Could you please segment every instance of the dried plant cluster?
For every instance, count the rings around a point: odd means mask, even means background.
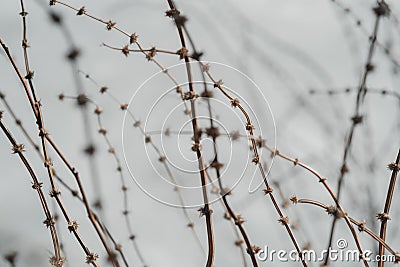
[[[246,43],[239,53],[250,60],[251,54],[263,64],[257,71],[271,73],[287,91],[268,89],[286,99],[279,103],[277,141],[273,140],[274,130],[259,123],[258,118],[267,116],[259,111],[260,99],[248,99],[237,93],[242,84],[230,81],[231,77],[219,77],[218,65],[206,61],[207,46],[200,50],[196,40],[201,38],[189,28],[191,18],[171,0],[166,0],[164,14],[174,27],[174,34],[167,34],[166,49],[153,45],[137,27],[130,31],[131,25],[98,16],[95,11],[96,2],[77,7],[67,1],[50,0],[48,4],[37,3],[61,37],[68,51],[62,63],[72,70],[72,76],[59,72],[55,78],[34,67],[51,57],[54,44],[51,40],[36,40],[32,46],[29,40],[36,38],[31,32],[29,6],[34,3],[19,0],[21,49],[17,52],[1,32],[0,119],[2,148],[10,147],[2,152],[2,190],[14,189],[13,183],[31,186],[37,195],[44,228],[30,211],[19,208],[18,203],[34,199],[22,189],[10,192],[0,199],[16,217],[0,217],[23,228],[12,233],[15,240],[29,239],[37,235],[48,244],[34,253],[41,263],[44,257],[50,266],[157,266],[161,261],[163,266],[259,266],[268,265],[336,266],[347,265],[382,266],[400,262],[398,230],[400,217],[399,194],[396,180],[400,167],[399,119],[400,95],[398,88],[400,22],[397,17],[400,6],[383,0],[370,3],[368,16],[361,18],[357,10],[340,1],[330,0],[329,6],[350,24],[345,26],[346,30],[359,33],[367,41],[360,44],[348,37],[350,48],[363,51],[358,45],[367,48],[361,62],[357,62],[359,83],[345,88],[331,88],[330,73],[323,68],[329,63],[316,61],[294,45],[275,40],[276,46],[310,72],[326,87],[321,89],[312,82],[306,91],[293,89],[296,78],[261,50],[247,36],[238,36],[238,41]],[[138,84],[149,78],[136,69],[130,70],[131,61],[155,69],[167,87],[147,92],[139,101],[147,102],[154,94],[156,99],[173,99],[179,113],[173,120],[177,125],[160,126],[156,137],[142,106],[129,99],[133,93],[130,82],[134,79]],[[115,34],[113,41],[102,43],[100,50],[119,61],[107,71],[111,80],[100,78],[85,61],[78,41],[91,34],[69,25],[65,20],[75,14],[79,22],[101,32],[102,27]],[[335,248],[338,237],[348,239],[348,246],[364,256],[366,250],[372,250],[374,256],[392,255],[393,262],[378,261],[372,262],[363,256],[353,262],[334,262],[327,255],[318,263],[304,257],[304,251]],[[0,229],[0,252],[3,256],[3,262],[18,267],[33,260],[26,255],[26,247],[6,241],[5,229]],[[262,262],[258,256],[264,248],[294,250],[299,257],[297,262]],[[179,154],[192,153],[195,169],[191,172],[177,172],[173,153],[166,151],[163,142],[174,145]],[[177,208],[170,208],[166,199],[151,200],[132,180],[138,172],[155,190],[176,201]],[[293,149],[307,140],[314,139],[312,131],[305,137],[308,119],[323,129],[324,151],[317,148],[317,144],[304,145],[309,151]],[[210,28],[204,44],[220,45],[227,54],[230,48],[219,34]],[[241,161],[243,167],[230,166],[226,139],[240,152],[231,162]],[[249,181],[251,175],[262,186],[250,194],[247,187],[234,184],[240,180]],[[373,82],[376,71],[384,79],[392,79],[394,85],[390,89]],[[249,19],[232,6],[226,5],[227,13],[247,23]],[[149,166],[130,163],[129,152],[135,159],[149,157]],[[227,114],[235,115],[239,122],[237,129],[224,129],[235,124],[227,118]],[[369,99],[382,95],[385,104],[372,105]],[[198,184],[195,194],[186,192],[187,184]],[[114,77],[122,88],[125,95],[112,86]],[[38,48],[47,50],[48,55],[35,56]],[[263,32],[255,27],[255,38],[263,38]],[[132,25],[142,25],[143,21],[131,17]],[[337,97],[341,97],[347,107],[339,107]],[[390,118],[381,116],[386,107],[390,112]],[[224,14],[219,14],[212,19],[224,21]],[[3,80],[5,76],[13,76],[9,85]],[[389,26],[395,37],[386,38]],[[333,115],[328,113],[327,103],[332,105]],[[120,144],[120,132],[128,141]],[[63,83],[72,84],[73,89],[63,88]],[[123,120],[124,130],[114,122]],[[152,13],[161,14],[159,9],[151,7]],[[169,185],[155,178],[159,174]],[[187,122],[185,127],[179,124],[182,118]],[[390,172],[381,177],[386,166]],[[147,171],[150,165],[157,174]],[[120,73],[131,73],[122,79]],[[192,199],[202,204],[192,205]],[[44,89],[56,85],[61,88]],[[298,113],[302,117],[293,122]],[[57,104],[48,104],[52,98]],[[158,135],[165,139],[161,144]],[[107,59],[102,65],[108,67]],[[179,63],[181,67],[170,66]]]

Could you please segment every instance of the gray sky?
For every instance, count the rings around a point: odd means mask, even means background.
[[[172,132],[183,130],[181,137],[152,135],[154,142],[166,152],[173,165],[172,171],[181,185],[195,188],[181,190],[186,201],[194,205],[202,202],[198,175],[191,173],[197,166],[190,148],[192,141],[184,132],[192,130],[179,98],[173,90],[174,84],[141,54],[124,55],[101,45],[124,46],[128,39],[115,31],[106,31],[105,26],[58,5],[51,7],[44,1],[26,1],[30,62],[35,74],[35,84],[42,103],[47,129],[80,173],[90,199],[99,194],[104,202],[104,220],[123,247],[132,266],[141,266],[129,240],[123,216],[123,197],[115,163],[98,131],[93,105],[88,105],[91,130],[97,149],[96,160],[99,175],[95,182],[100,191],[95,192],[88,159],[82,152],[85,142],[82,114],[72,99],[59,102],[57,95],[62,92],[68,96],[77,96],[74,76],[65,57],[71,40],[80,50],[79,69],[93,77],[97,85],[80,75],[84,92],[104,110],[102,119],[111,141],[123,163],[123,173],[127,184],[130,215],[139,246],[149,266],[204,266],[205,258],[187,227],[182,210],[155,201],[153,197],[170,204],[179,204],[178,195],[161,178],[167,176],[150,146],[144,144],[143,137],[128,116],[123,128],[124,114],[112,99],[97,92],[100,86],[107,86],[112,94],[126,104],[133,97],[129,110],[152,131],[169,128]],[[358,87],[368,50],[368,36],[373,30],[374,16],[371,8],[376,1],[340,1],[352,11],[350,16],[331,1],[219,1],[177,1],[178,8],[189,18],[187,25],[198,49],[204,52],[204,60],[220,63],[211,65],[211,72],[256,113],[257,122],[269,144],[276,143],[280,151],[305,162],[327,177],[334,188],[338,177],[345,141],[354,111],[356,93],[328,95],[327,91]],[[385,166],[394,160],[399,147],[399,99],[370,92],[362,108],[365,121],[357,130],[349,159],[350,172],[346,177],[342,202],[349,214],[376,230],[375,214],[382,211],[390,174]],[[18,250],[18,266],[44,266],[53,251],[49,233],[41,223],[44,219],[36,193],[32,190],[28,174],[16,156],[11,154],[10,145],[3,135],[0,139],[0,160],[2,185],[0,189],[0,255]],[[253,243],[263,248],[266,244],[271,249],[293,249],[287,234],[277,222],[278,217],[270,202],[259,189],[255,194],[248,194],[249,184],[260,182],[260,177],[247,157],[252,157],[245,139],[234,142],[221,138],[218,148],[226,167],[224,180],[228,187],[239,181],[230,200],[233,208],[246,219],[245,226]],[[168,8],[166,1],[121,1],[96,3],[75,0],[67,2],[76,7],[85,6],[88,13],[117,22],[118,26],[132,33],[137,33],[142,46],[176,51],[181,47],[173,22],[163,14]],[[288,162],[276,158],[271,168],[270,179],[279,181],[286,199],[295,194],[300,198],[314,199],[330,205],[334,204],[315,177]],[[295,234],[302,246],[308,241],[318,251],[326,247],[331,219],[324,211],[310,206],[289,206],[285,213],[301,227]],[[3,52],[0,56],[0,88],[33,137],[37,137],[36,125],[22,88]],[[239,250],[234,244],[235,236],[219,204],[214,203],[213,208],[216,251],[215,266],[243,266]],[[23,70],[20,9],[18,1],[2,0],[0,12],[0,36],[9,47],[18,65]],[[367,87],[398,92],[399,79],[390,60],[378,46],[372,61],[376,68],[368,78]],[[63,199],[72,217],[78,221],[80,230],[90,249],[100,255],[99,263],[104,263],[105,253],[86,216],[83,206],[61,186]],[[378,37],[379,45],[391,47],[394,59],[399,59],[400,3],[387,0],[392,9],[392,16],[382,20]],[[244,134],[243,118],[218,91],[214,91],[215,101],[214,113],[218,115],[218,123],[229,132],[237,130]],[[19,142],[26,144],[26,154],[44,185],[43,189],[46,194],[51,188],[43,165],[6,111],[4,120]],[[67,230],[65,222],[60,220],[59,229],[69,266],[85,266],[83,253]],[[396,249],[400,244],[396,227],[399,217],[398,197],[395,193],[389,226],[388,242]],[[67,40],[61,29],[50,23],[47,14],[49,10],[61,15],[73,38]],[[204,218],[199,218],[197,209],[188,209],[204,247],[206,243]],[[348,239],[349,248],[355,248],[348,229],[343,222],[339,222],[336,237]],[[73,179],[52,151],[55,167],[68,183],[75,186]],[[170,55],[157,54],[156,58],[167,68],[183,62]],[[170,70],[180,84],[187,82],[183,66],[176,66]],[[376,246],[369,237],[359,234],[363,247],[374,250]],[[199,114],[207,116],[205,101],[199,101]],[[154,197],[148,196],[138,187],[133,178]],[[201,79],[198,66],[194,66],[196,81]],[[356,27],[354,15],[362,21],[362,27]],[[211,149],[209,140],[204,140],[203,147]],[[270,163],[269,152],[263,152],[264,158]],[[212,158],[212,154],[204,152],[206,161]],[[310,95],[310,88],[323,93]],[[200,120],[201,127],[207,127],[207,120]],[[56,205],[48,199],[52,210],[57,210]],[[201,90],[201,84],[196,84],[196,90]],[[6,110],[1,102],[0,110]]]

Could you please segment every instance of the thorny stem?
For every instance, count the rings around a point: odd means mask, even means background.
[[[41,184],[38,180],[34,171],[29,162],[23,153],[23,146],[19,145],[15,140],[2,121],[0,119],[0,126],[2,130],[13,147],[13,151],[18,154],[25,167],[28,171],[33,181],[33,188],[38,192],[41,202],[46,214],[46,219],[45,223],[52,229],[52,235],[55,235],[54,224],[54,219],[52,218],[42,191],[41,190]],[[60,199],[56,198],[57,203],[60,207],[65,218],[68,223],[68,230],[72,232],[84,251],[87,256],[88,257],[96,254],[91,253],[85,244],[77,229],[77,223],[71,220],[67,212]],[[99,267],[95,256],[89,263],[96,267]],[[59,258],[56,266],[62,266],[63,261],[62,258]]]
[[[212,225],[212,219],[211,215],[212,211],[209,206],[209,202],[206,181],[207,177],[206,170],[200,146],[200,139],[197,119],[195,99],[190,99],[191,106],[192,120],[193,132],[193,136],[195,144],[195,148],[198,160],[199,168],[201,179],[204,207],[202,211],[206,218],[206,222],[208,245],[208,254],[207,258],[206,267],[210,267],[213,266],[214,258],[214,237]],[[190,92],[195,93],[193,85],[191,66],[189,57],[185,53],[184,57],[188,79]],[[174,17],[175,24],[178,31],[181,43],[182,49],[187,50],[184,33],[181,24],[177,22],[176,17]],[[177,11],[176,7],[173,0],[168,0],[169,9]]]
[[[95,258],[96,254],[90,252],[83,241],[82,238],[77,230],[77,223],[71,220],[65,207],[60,197],[60,192],[55,186],[52,167],[49,160],[44,162],[48,170],[52,186],[52,197],[54,197],[64,216],[64,217],[68,224],[68,229],[73,232],[76,239],[83,249],[87,257],[91,257],[90,263],[94,266],[99,266]],[[42,122],[40,118],[41,114],[38,109],[40,107],[40,103],[34,100],[27,84],[10,53],[8,48],[5,44],[1,38],[0,43],[16,73],[24,88],[26,94],[31,105],[32,110],[35,116],[39,128],[40,136],[48,136],[44,130]],[[44,145],[43,150],[47,149]]]
[[[210,136],[212,137],[213,145],[214,158],[212,163],[215,170],[220,192],[222,199],[222,203],[226,210],[229,215],[229,217],[239,230],[246,245],[248,253],[251,259],[253,267],[257,267],[258,263],[254,252],[255,248],[251,244],[250,240],[246,231],[243,225],[243,219],[234,212],[228,201],[227,196],[231,194],[230,189],[224,188],[220,171],[221,164],[218,160],[217,142],[217,135],[216,131],[219,129],[215,126],[211,106],[209,93],[205,79],[204,71],[201,71],[203,81],[204,89],[204,94],[208,97],[205,97],[207,104],[209,118],[210,128]],[[190,43],[193,50],[193,54],[199,56],[200,54],[196,49],[192,38],[187,29],[185,24],[183,24],[182,27]]]
[[[365,221],[361,222],[360,222],[353,218],[349,216],[348,217],[351,223],[357,226],[359,231],[367,233],[367,234],[379,243],[379,245],[387,249],[390,253],[396,257],[400,257],[395,251],[395,250],[390,247],[385,241],[385,240],[375,234],[372,230],[365,226]],[[294,203],[296,204],[298,203],[309,204],[323,208],[328,214],[333,215],[339,218],[343,215],[340,213],[336,214],[337,210],[333,206],[329,206],[320,202],[314,200],[306,199],[297,199],[295,196],[291,198]]]
[[[389,213],[393,197],[393,195],[396,183],[397,175],[399,171],[400,167],[400,148],[396,159],[396,160],[393,164],[389,164],[389,168],[391,168],[392,172],[388,190],[386,197],[385,205],[384,208],[383,215],[387,215],[386,216],[382,216],[381,222],[380,233],[379,237],[384,241],[386,240],[386,234],[387,222],[389,218]],[[381,260],[384,254],[385,248],[382,243],[379,243],[379,252],[380,258]],[[384,266],[384,261],[380,260],[377,266],[382,267]]]
[[[321,175],[315,170],[309,166],[302,162],[297,158],[292,158],[282,153],[276,149],[271,148],[267,146],[264,147],[271,152],[273,156],[277,156],[303,168],[311,173],[318,178],[319,182],[321,182],[337,206],[337,207],[343,216],[352,234],[354,240],[356,244],[358,250],[361,256],[363,253],[362,248],[356,232],[354,228],[351,224],[351,222],[347,214],[342,207],[337,198],[331,187],[329,185],[326,178]],[[368,266],[367,260],[363,259],[364,265]]]
[[[355,106],[355,112],[352,118],[352,122],[347,139],[344,150],[340,174],[339,179],[338,177],[337,191],[336,195],[339,201],[343,182],[346,174],[348,171],[347,160],[350,150],[352,146],[352,142],[356,127],[362,122],[363,118],[360,112],[361,105],[363,104],[367,91],[366,85],[369,74],[373,69],[372,60],[376,44],[377,36],[382,15],[379,15],[376,11],[376,15],[374,27],[372,35],[370,38],[369,48],[366,63],[364,69],[363,75],[358,88]],[[328,245],[329,249],[332,245],[336,222],[336,218],[334,218],[331,227],[330,235]],[[323,264],[328,265],[329,259],[327,255]],[[385,4],[384,0],[378,1],[378,6]]]
[[[0,43],[2,46],[17,75],[23,86],[29,101],[37,123],[42,146],[42,150],[44,158],[45,167],[46,167],[52,188],[51,196],[55,198],[59,206],[63,212],[65,218],[69,224],[72,223],[61,200],[60,196],[60,192],[56,185],[54,178],[54,172],[51,161],[48,155],[45,139],[50,140],[49,136],[44,127],[44,123],[41,110],[41,104],[36,98],[35,94],[30,92],[34,92],[33,82],[31,81],[32,75],[27,74],[27,78],[29,82],[29,88],[26,82],[19,70],[5,43],[0,38]],[[101,232],[101,230],[97,224],[93,215],[91,215],[91,210],[88,203],[81,183],[79,177],[78,172],[70,169],[74,175],[78,184],[80,190],[82,194],[86,208],[88,212],[89,218],[96,230],[110,258],[115,266],[120,266],[115,258],[114,254],[109,247],[104,237]],[[86,254],[88,256],[92,255],[87,248]],[[57,154],[62,152],[57,148]],[[82,246],[83,246],[82,240],[78,239]],[[51,144],[54,148],[55,144],[53,141]],[[92,261],[93,259],[89,260]]]

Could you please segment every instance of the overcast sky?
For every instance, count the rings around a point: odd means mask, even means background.
[[[112,94],[123,103],[130,103],[129,110],[151,135],[154,142],[166,155],[188,206],[196,206],[188,211],[202,242],[206,248],[205,219],[196,211],[202,202],[195,155],[191,150],[190,121],[178,96],[173,82],[142,54],[130,53],[128,57],[103,45],[122,47],[130,41],[118,32],[105,30],[105,26],[60,5],[49,7],[45,0],[26,1],[30,64],[35,73],[34,83],[43,106],[46,128],[81,174],[91,202],[98,196],[102,199],[104,220],[123,247],[132,266],[142,266],[131,245],[123,216],[123,196],[114,158],[107,152],[107,145],[99,132],[93,104],[88,105],[88,122],[84,122],[81,111],[71,99],[58,100],[58,95],[75,96],[80,89],[104,110],[102,117],[103,126],[123,165],[123,175],[128,187],[129,214],[137,242],[148,266],[204,266],[205,258],[187,227],[187,222],[181,209],[172,207],[180,204],[178,196],[166,180],[168,176],[151,146],[145,144],[143,136],[113,99],[99,93],[100,86],[107,86]],[[177,6],[188,19],[187,26],[198,49],[204,53],[203,60],[210,61],[211,71],[217,80],[222,79],[227,89],[244,103],[256,125],[256,134],[262,134],[271,146],[277,145],[280,151],[305,162],[327,177],[335,190],[346,138],[354,111],[356,94],[366,60],[375,17],[372,11],[375,1],[355,0],[338,2],[351,10],[347,13],[332,1],[292,0],[270,1],[176,1]],[[371,92],[375,90],[399,91],[399,78],[393,60],[399,63],[400,5],[397,1],[387,1],[392,9],[391,16],[381,21],[373,62],[375,69],[368,78],[367,85],[371,89],[361,109],[365,121],[356,131],[348,163],[350,171],[346,178],[342,196],[343,205],[350,214],[376,231],[375,213],[382,211],[390,174],[386,166],[395,159],[399,146],[399,98]],[[0,255],[18,250],[18,266],[44,266],[52,253],[50,234],[42,223],[44,216],[26,171],[16,155],[11,154],[10,145],[4,135],[0,139],[0,166],[1,170],[0,203]],[[251,161],[252,156],[245,138],[233,142],[225,136],[218,140],[220,158],[226,165],[223,178],[227,186],[235,187],[230,201],[234,209],[246,219],[245,226],[253,243],[263,248],[268,245],[270,249],[293,249],[287,234],[277,222],[278,215],[260,189],[251,195],[247,189],[253,189],[262,181]],[[164,13],[168,8],[167,1],[109,1],[97,2],[73,0],[67,2],[78,8],[84,5],[88,13],[116,22],[118,26],[130,33],[136,33],[142,46],[177,51],[181,46],[175,26]],[[315,199],[331,206],[332,200],[312,175],[280,159],[271,160],[265,150],[263,156],[271,170],[270,179],[279,181],[286,199],[295,194],[300,198]],[[301,227],[294,233],[302,246],[308,242],[318,251],[326,247],[331,219],[324,211],[314,206],[291,206],[284,212]],[[0,52],[0,88],[30,133],[38,143],[35,121],[22,88],[5,54]],[[240,250],[233,244],[236,238],[233,229],[223,217],[221,205],[217,202],[212,204],[216,245],[215,266],[243,266]],[[21,42],[22,31],[19,1],[3,0],[0,9],[0,36],[9,47],[19,67],[24,70]],[[99,263],[104,263],[105,253],[88,220],[83,205],[61,186],[63,199],[72,217],[78,221],[80,230],[90,249],[100,255]],[[229,101],[215,89],[212,104],[216,122],[223,133],[239,132],[245,134],[243,115],[231,109]],[[13,121],[9,113],[5,112],[4,121],[20,143],[26,144],[26,154],[44,185],[43,190],[47,195],[51,188],[42,163]],[[65,222],[60,219],[59,232],[65,247],[69,266],[84,266],[84,254],[67,230]],[[156,57],[187,91],[185,69],[178,57],[158,53]],[[395,194],[387,241],[396,249],[400,244],[395,224],[400,219],[399,196]],[[66,58],[72,43],[79,49],[78,69],[90,75],[92,82],[82,74],[75,75]],[[90,134],[97,148],[94,160],[95,172],[90,167],[90,162],[83,152]],[[74,181],[55,154],[51,152],[55,167],[63,178],[75,188]],[[198,100],[199,126],[208,127],[206,101]],[[345,238],[353,250],[355,246],[344,223],[340,221],[335,240]],[[59,14],[70,36],[49,20],[49,11]],[[206,164],[213,158],[211,141],[204,136],[203,144]],[[369,237],[359,234],[364,248],[375,250],[376,246]],[[195,81],[201,81],[199,67],[193,63]],[[349,87],[352,92],[329,95],[329,91],[342,92]],[[390,48],[392,58],[384,54],[383,47]],[[167,129],[173,132],[169,137],[159,133]],[[49,197],[50,208],[59,211]],[[202,92],[201,83],[196,83],[195,89]],[[82,85],[76,87],[76,76]],[[0,102],[0,111],[7,108]],[[355,26],[358,19],[362,26]],[[89,126],[89,135],[84,126]]]

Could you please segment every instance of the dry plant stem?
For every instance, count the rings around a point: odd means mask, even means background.
[[[356,244],[358,250],[360,254],[360,256],[363,252],[361,245],[356,232],[354,228],[351,224],[351,222],[347,214],[339,202],[334,192],[327,182],[327,178],[325,178],[312,168],[304,163],[300,161],[296,158],[292,158],[286,155],[275,149],[269,147],[265,145],[265,148],[271,152],[273,156],[277,156],[303,168],[311,173],[318,178],[319,182],[321,182],[337,206],[337,207],[343,216],[352,234],[354,240]],[[365,266],[369,266],[367,261],[364,258],[363,261]]]
[[[2,46],[17,75],[23,86],[29,101],[33,112],[36,118],[36,123],[37,123],[41,140],[45,166],[46,167],[52,188],[51,196],[55,198],[63,212],[64,216],[68,223],[72,223],[61,200],[59,191],[54,180],[54,172],[51,161],[48,155],[46,144],[46,139],[60,156],[61,151],[49,136],[45,129],[41,109],[41,105],[34,94],[30,92],[34,92],[34,88],[31,79],[28,79],[30,82],[28,87],[13,58],[10,53],[8,48],[0,38],[0,43]],[[109,247],[102,233],[100,228],[91,212],[91,210],[88,202],[81,182],[77,171],[69,165],[66,165],[73,174],[75,178],[83,198],[89,218],[95,229],[101,241],[114,265],[115,266],[119,266],[119,265],[112,251]],[[65,157],[62,157],[64,163],[67,161]],[[91,253],[87,250],[87,255]]]
[[[191,107],[192,120],[193,132],[193,136],[195,144],[195,148],[198,160],[200,174],[203,194],[204,208],[202,208],[202,213],[206,218],[206,222],[208,245],[208,254],[207,258],[206,267],[210,267],[213,266],[214,258],[214,237],[212,225],[212,217],[211,215],[212,211],[210,210],[208,197],[207,186],[207,176],[205,167],[200,146],[200,140],[197,117],[195,99],[190,99]],[[184,57],[188,79],[190,93],[196,94],[193,85],[191,66],[189,57],[185,53]],[[174,20],[179,36],[182,48],[187,51],[185,39],[181,24],[176,21],[176,17]],[[174,3],[172,0],[168,0],[169,9],[177,11]]]
[[[266,187],[265,191],[269,196],[274,207],[279,216],[279,221],[285,228],[288,233],[291,240],[299,255],[301,255],[301,249],[289,225],[288,218],[285,216],[275,198],[268,180],[264,169],[261,163],[260,154],[259,154],[256,141],[254,137],[254,127],[252,123],[251,119],[244,107],[240,103],[224,90],[220,81],[218,81],[214,78],[206,65],[200,61],[199,61],[206,73],[210,80],[214,83],[214,87],[219,89],[221,93],[231,101],[231,104],[240,109],[246,120],[246,129],[249,134],[251,142],[251,146],[254,154],[253,162],[256,163],[261,174],[262,179]],[[307,265],[303,257],[301,259],[303,266],[307,266]]]
[[[352,142],[356,127],[362,122],[362,117],[360,113],[360,109],[365,97],[367,90],[366,84],[369,73],[373,70],[372,59],[374,52],[380,23],[382,16],[377,14],[376,15],[375,22],[373,32],[370,38],[370,42],[369,47],[367,58],[364,68],[365,68],[362,77],[360,84],[358,88],[355,106],[355,112],[352,118],[352,123],[349,132],[345,146],[343,156],[340,175],[338,179],[337,190],[336,196],[339,202],[343,182],[348,169],[347,159],[352,146]],[[334,217],[331,227],[328,245],[327,250],[332,246],[336,222],[336,217]],[[328,266],[329,258],[328,255],[325,259],[324,264]],[[385,2],[383,0],[378,2],[378,4]]]
[[[360,222],[353,218],[349,216],[348,217],[351,223],[357,226],[359,231],[361,232],[365,232],[371,237],[378,242],[380,246],[382,246],[387,249],[390,253],[396,257],[398,257],[398,255],[395,251],[395,250],[390,247],[384,240],[375,234],[372,230],[365,226],[365,220],[364,222]],[[331,214],[334,207],[333,206],[329,206],[320,202],[314,200],[306,199],[297,199],[296,198],[295,203],[309,204],[323,208],[324,210],[328,212],[328,214]],[[336,212],[336,210],[335,210],[332,212]]]
[[[225,212],[224,218],[228,220],[231,224],[233,230],[236,237],[235,245],[239,247],[240,248],[244,267],[247,267],[246,255],[245,254],[245,249],[243,245],[243,241],[241,238],[241,234],[236,225],[233,219],[232,221],[231,218],[225,205],[221,198],[218,198],[218,201]],[[206,169],[208,181],[211,187],[211,192],[215,194],[219,194],[220,190],[219,187],[215,186],[213,182],[213,180],[207,169],[207,171]]]
[[[385,203],[383,214],[387,217],[383,217],[381,221],[380,233],[380,237],[384,242],[386,239],[386,234],[387,222],[389,218],[389,213],[393,197],[393,195],[396,183],[397,175],[399,171],[400,165],[400,148],[395,162],[393,165],[393,168],[390,181]],[[380,244],[379,242],[379,251],[380,259],[381,259],[384,254],[385,249],[381,242]],[[380,260],[377,266],[382,267],[383,267],[385,262]]]
[[[222,180],[220,170],[220,166],[222,166],[218,159],[217,140],[217,134],[211,134],[213,142],[213,150],[214,154],[213,165],[216,175],[219,187],[219,191],[221,195],[222,199],[221,203],[222,203],[231,220],[233,224],[237,226],[244,241],[246,245],[248,253],[251,259],[253,267],[259,266],[254,252],[253,254],[254,248],[251,243],[247,233],[243,225],[243,219],[236,214],[233,209],[230,205],[228,201],[227,196],[231,194],[231,190],[223,187]],[[204,72],[203,72],[200,64],[202,78],[204,89],[205,99],[207,103],[208,114],[209,116],[210,130],[213,131],[218,129],[214,124],[214,122],[210,100],[210,99]],[[184,23],[182,27],[186,35],[193,50],[193,56],[194,54],[199,60],[201,55],[202,54],[197,51],[193,40]]]
[[[64,216],[64,217],[68,224],[68,229],[73,232],[75,237],[81,246],[85,253],[87,257],[91,257],[93,258],[90,262],[93,266],[98,266],[98,264],[93,256],[96,254],[90,252],[90,251],[86,246],[78,231],[77,230],[77,226],[76,222],[72,221],[69,216],[67,211],[60,197],[60,193],[57,188],[54,189],[55,186],[53,174],[52,170],[47,172],[51,175],[52,192],[52,196],[54,197]],[[39,118],[40,114],[37,109],[39,105],[35,105],[34,100],[25,81],[16,65],[14,60],[11,55],[8,48],[0,38],[0,43],[19,78],[23,86],[36,118],[39,125],[40,121]],[[51,168],[51,164],[45,164],[49,170]],[[44,136],[48,136],[47,134]]]
[[[61,192],[57,188],[54,178],[54,171],[52,166],[52,162],[48,155],[46,144],[46,140],[44,136],[48,135],[45,129],[43,116],[42,115],[41,103],[37,99],[32,79],[33,77],[33,73],[30,69],[29,64],[29,59],[27,51],[28,43],[26,36],[27,29],[26,24],[26,17],[27,13],[24,8],[24,4],[23,0],[20,0],[21,8],[22,8],[21,15],[23,19],[23,37],[22,44],[24,52],[24,56],[26,71],[27,73],[25,77],[28,81],[29,85],[33,98],[34,102],[33,111],[36,117],[36,124],[37,122],[43,153],[45,166],[47,170],[50,180],[52,188],[51,196],[56,198],[57,202],[59,202],[59,196]],[[93,217],[81,183],[77,181],[86,207],[89,218],[96,230],[96,231],[100,238],[109,256],[109,260],[113,263],[114,266],[118,267],[119,264],[112,251],[109,247],[99,228],[98,223]],[[9,57],[10,61],[13,59]],[[26,86],[24,83],[24,87]]]
[[[36,190],[39,196],[42,207],[46,216],[45,224],[50,230],[52,238],[55,255],[54,258],[51,258],[51,261],[54,266],[61,267],[66,260],[61,257],[60,250],[60,245],[58,240],[57,231],[56,231],[54,218],[52,216],[50,211],[46,200],[42,190],[42,183],[38,180],[36,175],[34,171],[29,162],[23,153],[23,145],[18,144],[4,124],[0,119],[0,126],[3,132],[13,147],[13,152],[18,154],[25,167],[29,173],[33,181],[33,185],[32,188]]]

